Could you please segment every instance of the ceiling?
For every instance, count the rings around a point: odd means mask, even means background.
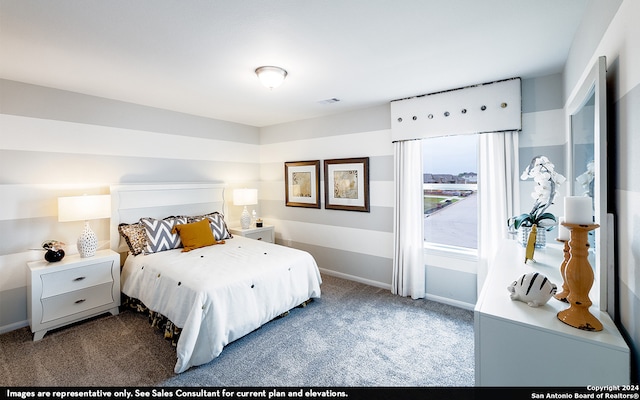
[[[41,85],[260,127],[384,104],[392,100],[514,77],[528,78],[561,72],[588,0],[188,0],[55,0],[0,0],[0,78]],[[289,71],[283,86],[270,90],[260,85],[253,71],[260,65],[277,65]],[[333,98],[341,101],[328,104],[324,100]]]

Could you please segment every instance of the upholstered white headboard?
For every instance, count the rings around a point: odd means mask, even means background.
[[[224,214],[225,195],[225,184],[221,182],[209,182],[205,183],[162,183],[122,185],[111,186],[111,202],[112,208],[110,228],[110,246],[114,251],[121,252],[126,251],[126,244],[122,241],[118,231],[118,224],[123,223],[134,223],[143,217],[162,218],[174,215],[199,215],[217,211]]]

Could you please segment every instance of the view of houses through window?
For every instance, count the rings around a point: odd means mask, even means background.
[[[427,243],[442,246],[472,249],[477,249],[478,215],[477,192],[478,165],[477,154],[477,135],[459,135],[452,136],[423,139],[423,185],[424,207],[424,239]]]

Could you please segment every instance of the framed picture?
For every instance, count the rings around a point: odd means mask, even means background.
[[[369,212],[369,157],[364,158],[355,158],[324,160],[325,208],[331,209]]]
[[[285,200],[286,206],[314,208],[320,208],[320,160],[308,161],[285,162]]]

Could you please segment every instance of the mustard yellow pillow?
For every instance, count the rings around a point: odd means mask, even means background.
[[[187,252],[197,248],[208,246],[216,243],[213,233],[209,225],[209,219],[204,219],[198,222],[176,225],[172,230],[172,234],[179,233],[183,246],[183,252]]]

